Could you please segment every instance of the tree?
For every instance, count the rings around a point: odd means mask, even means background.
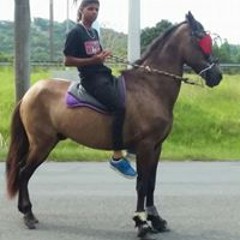
[[[155,25],[155,27],[148,28],[150,27],[148,27],[142,30],[141,37],[141,51],[144,51],[151,42],[158,36],[173,25],[172,23],[167,20],[163,20],[159,22]]]
[[[14,28],[15,40],[15,76],[16,98],[17,101],[21,99],[29,87],[30,83],[30,21],[31,23],[30,16],[30,7],[29,0],[15,0],[15,24]]]

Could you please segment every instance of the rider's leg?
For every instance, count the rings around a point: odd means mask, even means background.
[[[123,126],[125,115],[125,106],[114,87],[112,75],[108,74],[98,74],[91,78],[90,82],[85,82],[84,86],[87,91],[91,94],[99,101],[103,104],[108,107],[108,109],[112,112],[113,118],[112,134],[113,144],[113,148],[114,150],[112,159],[110,161],[110,166],[115,170],[116,170],[126,177],[136,177],[136,172],[131,166],[129,161],[124,157],[122,152],[123,144]]]

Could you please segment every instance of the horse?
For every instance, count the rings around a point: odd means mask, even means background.
[[[125,80],[126,94],[126,115],[124,124],[122,149],[133,149],[136,154],[136,163],[137,175],[136,186],[137,198],[136,209],[133,216],[138,237],[144,237],[153,230],[159,232],[168,231],[167,221],[161,217],[154,203],[154,194],[157,168],[161,153],[163,143],[170,133],[173,122],[173,110],[178,97],[183,80],[184,65],[188,65],[197,74],[201,76],[207,86],[211,88],[218,85],[222,79],[222,73],[212,51],[212,44],[210,36],[204,29],[203,25],[188,11],[184,21],[173,26],[155,39],[149,46],[138,61],[136,61],[133,68],[121,71]],[[65,103],[65,95],[71,81],[44,79],[32,85],[15,107],[12,117],[10,142],[6,162],[6,172],[7,192],[10,199],[18,195],[18,209],[23,215],[25,225],[30,229],[35,229],[38,221],[33,212],[28,189],[28,183],[35,170],[46,160],[49,154],[59,141],[69,138],[78,143],[92,148],[108,150],[112,149],[112,136],[111,131],[112,119],[111,114],[103,114],[85,106],[73,109],[67,107]]]

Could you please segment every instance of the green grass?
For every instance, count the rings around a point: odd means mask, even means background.
[[[238,106],[240,101],[240,75],[224,75],[224,79],[220,85],[214,89],[197,87],[183,84],[174,112],[175,119],[172,131],[169,137],[164,143],[163,148],[162,158],[168,160],[240,160],[240,143],[239,139],[240,129],[240,107]],[[0,159],[4,159],[6,155],[9,138],[9,130],[11,115],[14,105],[14,77],[10,68],[1,68],[0,77],[1,84],[0,93]],[[60,143],[54,150],[49,157],[49,159],[59,161],[71,160],[78,161],[95,161],[106,160],[112,152],[95,150],[79,145],[69,140]],[[31,75],[32,83],[40,79],[49,77],[49,71],[38,69]],[[189,77],[196,78],[196,74]]]
[[[240,110],[238,103],[240,100],[240,75],[235,75],[233,76],[225,75],[221,84],[217,87],[213,89],[207,88],[199,88],[195,86],[183,86],[179,98],[175,107],[175,119],[172,133],[166,142],[164,150],[164,157],[167,158],[181,159],[208,160],[214,159],[215,160],[236,160],[240,159],[240,143],[239,139],[240,129]]]

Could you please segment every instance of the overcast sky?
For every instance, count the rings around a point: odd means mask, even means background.
[[[154,26],[158,22],[164,19],[168,20],[173,23],[177,23],[181,22],[185,19],[185,15],[190,9],[197,20],[199,20],[204,26],[206,30],[219,34],[222,39],[227,39],[229,43],[240,44],[240,0],[230,0],[226,1],[216,0],[165,0],[141,0],[141,28],[150,27]],[[115,29],[117,31],[127,32],[128,26],[128,0],[100,0],[101,5],[98,20],[101,26]],[[31,18],[36,17],[49,18],[49,0],[30,0],[31,14]],[[0,0],[0,20],[14,20],[14,0]],[[67,17],[67,0],[54,0],[54,21],[64,21]],[[73,5],[71,0],[69,0],[70,4],[70,19],[75,21],[76,17],[77,6]]]

